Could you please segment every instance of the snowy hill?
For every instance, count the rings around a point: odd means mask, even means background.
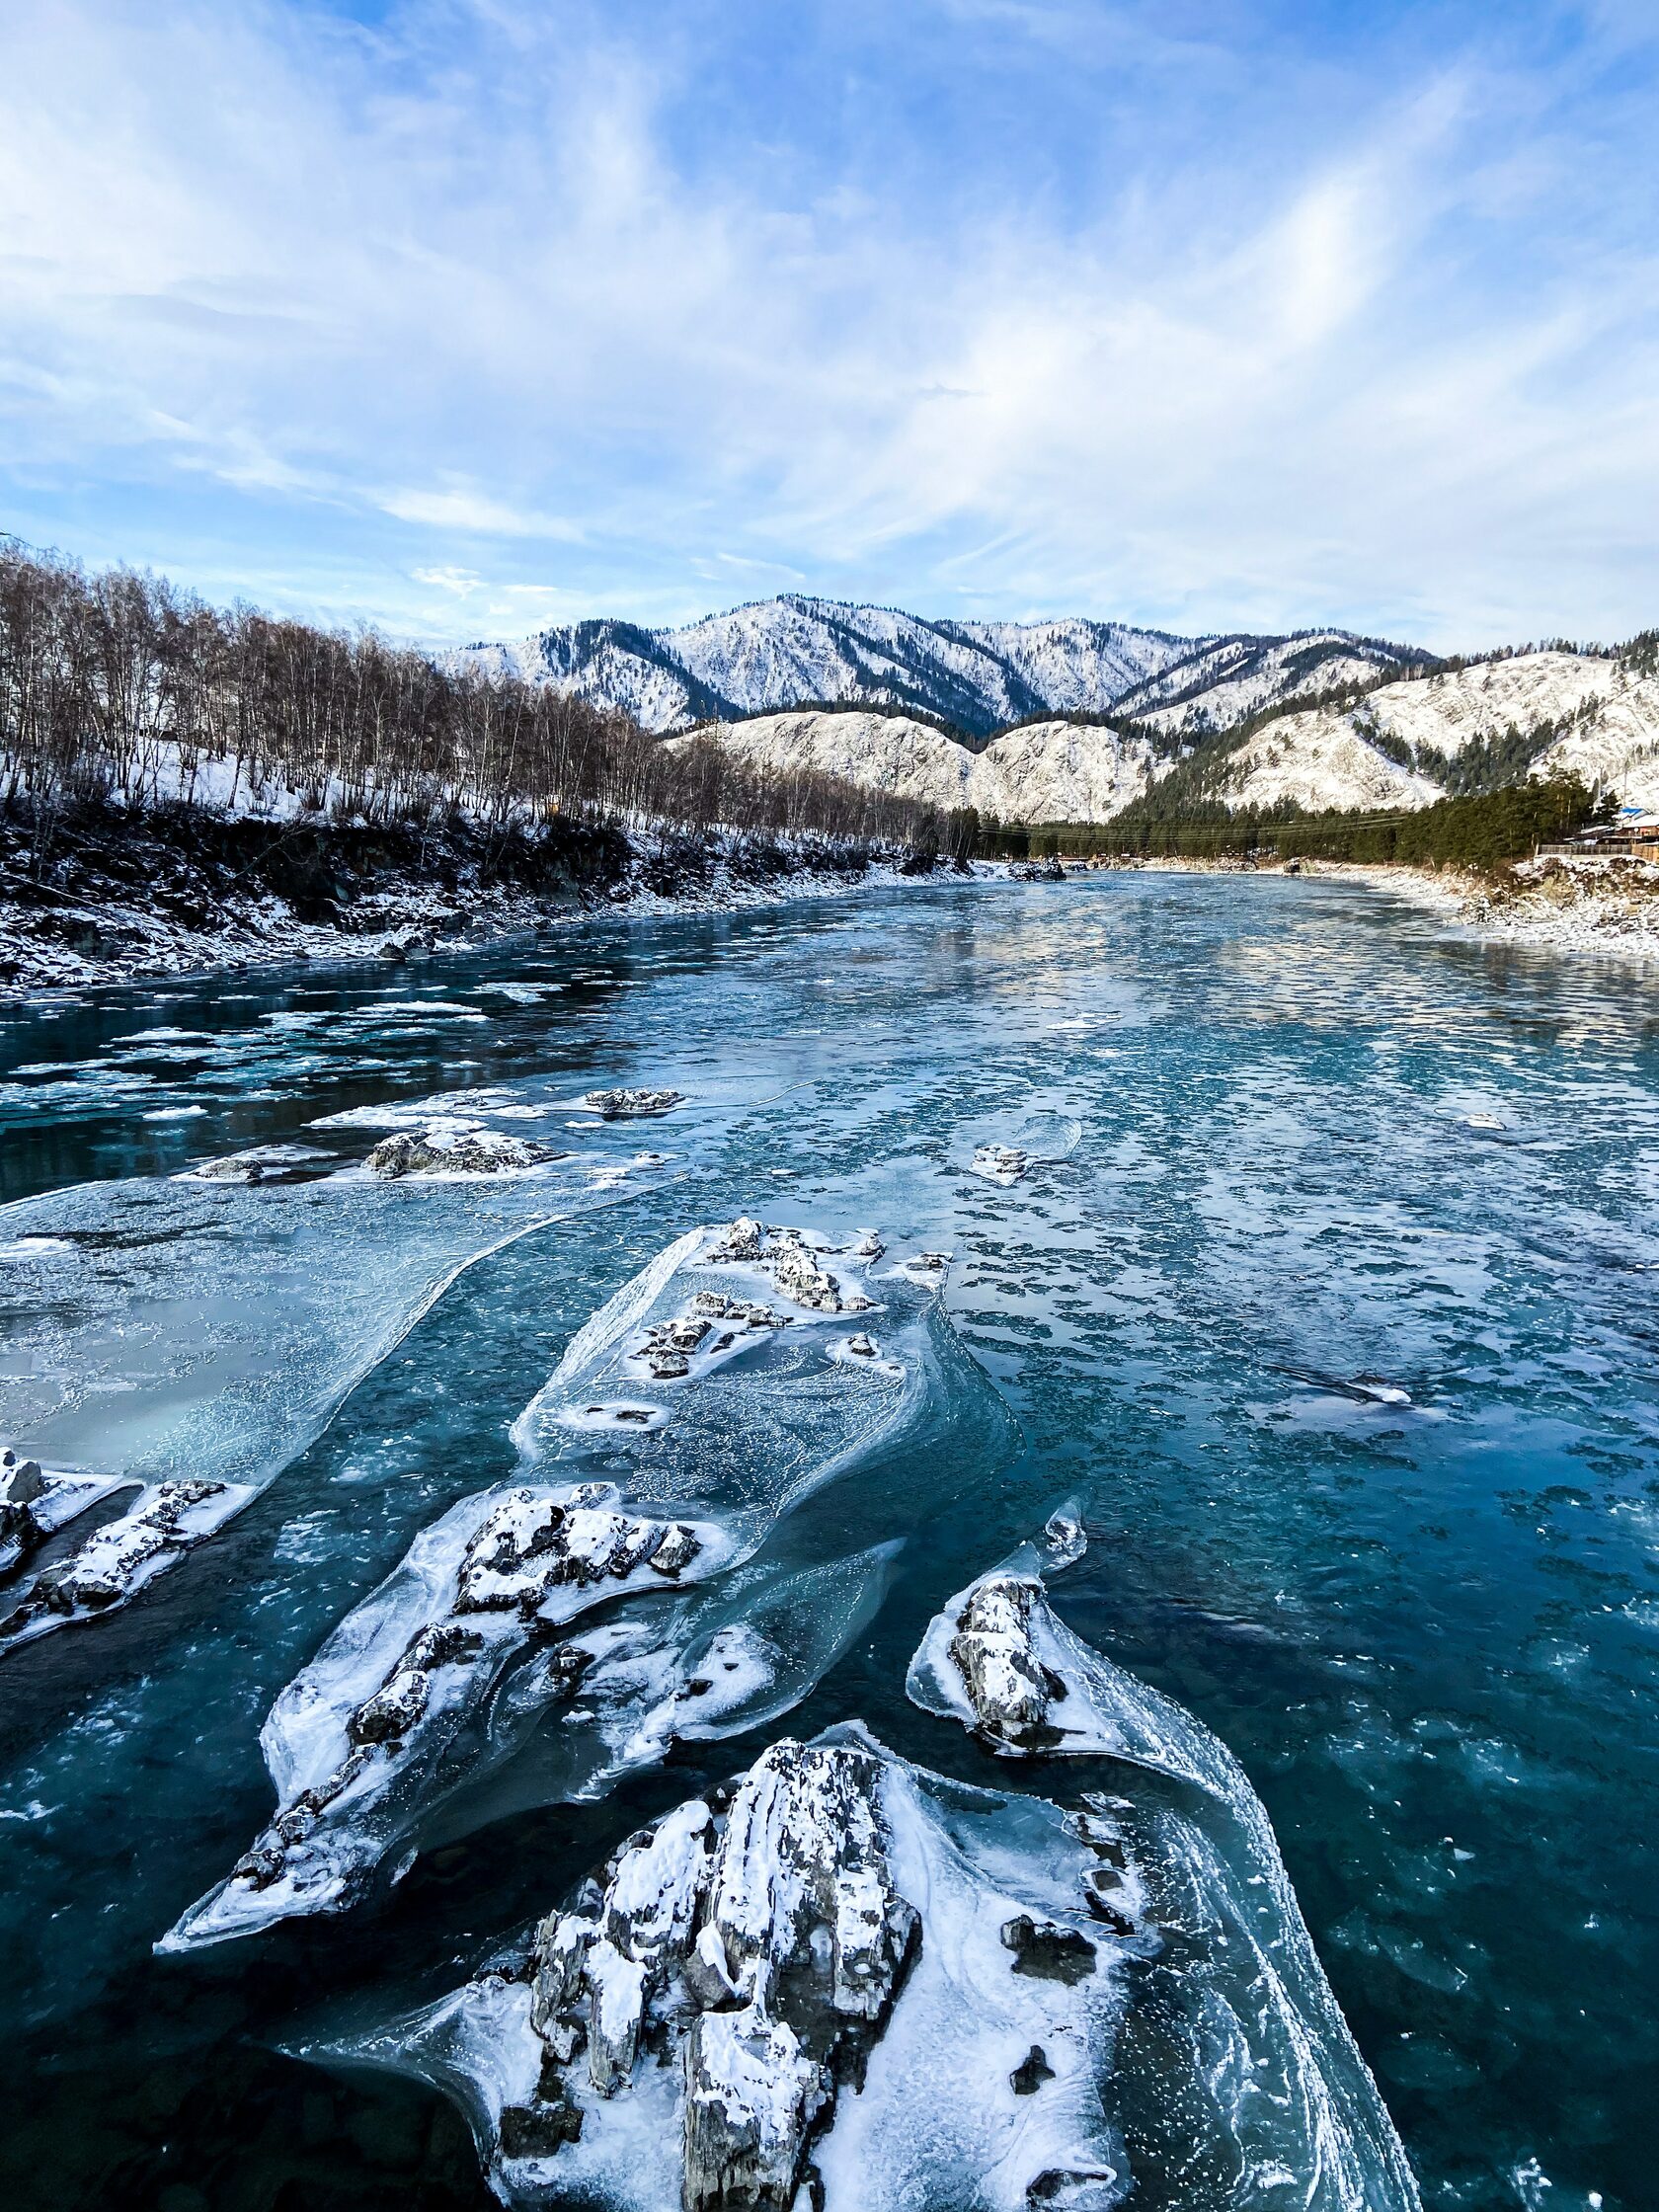
[[[1097,726],[1052,721],[1011,730],[977,753],[932,727],[909,718],[853,711],[810,711],[751,718],[720,726],[716,740],[748,767],[782,772],[806,768],[947,809],[974,806],[984,815],[1015,821],[1105,821],[1145,790],[1157,758],[1150,741]],[[690,735],[669,741],[678,746],[698,742]]]
[[[678,629],[649,629],[609,619],[550,628],[515,644],[475,644],[453,657],[456,662],[550,683],[628,712],[651,732],[667,733],[704,719],[728,719],[830,702],[895,706],[941,719],[976,737],[1046,715],[1117,710],[1146,715],[1163,728],[1195,734],[1225,728],[1267,704],[1294,697],[1317,697],[1343,682],[1425,663],[1426,655],[1334,631],[1290,638],[1198,639],[1076,617],[1021,624],[928,621],[898,611],[790,594],[717,614]]]
[[[1659,806],[1659,680],[1614,659],[1555,651],[1521,655],[1382,687],[1346,711],[1328,707],[1290,713],[1269,722],[1235,750],[1218,750],[1209,788],[1235,808],[1291,799],[1307,809],[1425,805],[1445,795],[1562,770],[1616,790],[1626,805]]]
[[[1237,743],[1222,737],[1188,748],[1164,737],[1056,719],[1010,729],[977,753],[935,728],[906,716],[824,709],[759,716],[719,725],[714,739],[752,767],[782,772],[805,767],[949,809],[969,805],[1003,822],[1108,822],[1179,763],[1186,796],[1220,798],[1236,811],[1290,801],[1310,812],[1418,808],[1450,793],[1492,788],[1562,768],[1611,787],[1625,803],[1659,807],[1659,678],[1610,658],[1547,651],[1383,685],[1350,708],[1328,705],[1280,713]]]

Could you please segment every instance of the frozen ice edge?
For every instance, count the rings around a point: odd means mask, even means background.
[[[1029,1545],[955,1596],[929,1624],[907,1677],[907,1695],[924,1711],[959,1719],[1002,1758],[1096,1756],[1146,1768],[1198,1792],[1231,1824],[1228,1847],[1219,1845],[1202,1819],[1165,1818],[1158,1833],[1219,1923],[1230,1925],[1242,1938],[1261,1996],[1256,2027],[1260,2041],[1281,2053],[1289,2081],[1290,2127],[1301,2132],[1289,2160],[1257,2162],[1264,2184],[1275,2171],[1294,2181],[1301,2203],[1345,2212],[1420,2212],[1420,2197],[1407,2156],[1319,1961],[1265,1808],[1232,1753],[1186,1708],[1117,1666],[1068,1630],[1048,1606],[1041,1561]],[[986,1679],[1000,1687],[1034,1678],[1048,1689],[1048,1717],[1065,1714],[1049,1742],[1010,1740],[982,1695]],[[979,1602],[981,1626],[1003,1638],[976,1698],[960,1641],[963,1619]],[[1275,1931],[1265,1941],[1257,1932],[1264,1903]]]
[[[160,1574],[227,1524],[325,1433],[349,1397],[375,1372],[463,1276],[526,1236],[555,1224],[567,1216],[558,1207],[516,1224],[439,1273],[402,1313],[392,1334],[373,1339],[334,1387],[284,1439],[280,1450],[253,1480],[232,1481],[209,1475],[212,1493],[192,1502],[178,1517],[171,1541],[138,1559],[130,1573],[119,1575],[120,1562],[158,1512],[168,1508],[182,1477],[171,1477],[143,1484],[127,1512],[101,1527],[77,1551],[48,1572],[73,1579],[84,1557],[91,1568],[108,1559],[118,1568],[118,1584],[95,1606],[74,1602],[65,1607],[44,1604],[38,1577],[20,1584],[15,1608],[0,1619],[0,1656],[62,1627],[94,1622],[121,1610]],[[627,1185],[629,1173],[647,1171],[647,1155],[635,1161],[605,1163],[579,1190],[583,1209],[624,1203],[653,1185]],[[660,1155],[649,1155],[649,1167],[665,1164]],[[118,1476],[116,1487],[129,1486]]]
[[[686,1231],[585,1321],[514,1429],[529,1477],[461,1499],[418,1538],[388,1580],[351,1612],[274,1705],[261,1736],[278,1802],[274,1819],[237,1870],[187,1912],[157,1947],[173,1951],[249,1933],[290,1916],[346,1910],[429,1809],[410,1797],[456,1784],[444,1766],[451,1742],[483,1707],[533,1633],[574,1625],[580,1616],[654,1587],[651,1557],[622,1577],[592,1576],[537,1603],[533,1621],[460,1602],[467,1557],[486,1528],[557,1507],[635,1519],[633,1529],[684,1528],[694,1547],[689,1569],[672,1568],[672,1588],[684,1592],[748,1558],[806,1485],[799,1477],[764,1509],[700,1511],[667,1496],[625,1502],[614,1484],[554,1482],[535,1471],[543,1457],[577,1451],[581,1431],[603,1431],[611,1442],[654,1433],[672,1417],[672,1393],[744,1352],[757,1325],[684,1357],[678,1379],[626,1377],[645,1404],[584,1404],[641,1356],[627,1350],[677,1283],[737,1274],[765,1284],[784,1315],[767,1308],[761,1339],[811,1326],[815,1340],[847,1312],[874,1308],[872,1301],[819,1264],[830,1256],[866,1277],[883,1247],[869,1231],[850,1251],[816,1233],[744,1222]],[[599,1765],[571,1795],[598,1795],[624,1768],[662,1759],[675,1733],[705,1739],[773,1720],[806,1694],[854,1631],[898,1547],[880,1544],[793,1575],[750,1578],[738,1619],[676,1600],[659,1584],[644,1617],[608,1619],[528,1662],[494,1707],[493,1734],[533,1725],[563,1700],[576,1722],[598,1693]],[[874,1395],[880,1419],[850,1446],[854,1458],[915,1407],[926,1385],[898,1360],[845,1362],[868,1378],[845,1387]],[[834,1614],[833,1625],[785,1654],[761,1625],[808,1588],[821,1601],[832,1590],[840,1607],[807,1606],[808,1619]],[[415,1716],[362,1749],[362,1715],[407,1683],[411,1664],[420,1674]],[[461,1633],[475,1648],[429,1665],[408,1658],[418,1641]],[[820,1448],[810,1487],[831,1478],[847,1452]],[[799,1305],[778,1287],[785,1282],[828,1304]],[[834,1343],[820,1345],[825,1369],[836,1366]],[[801,1414],[817,1444],[811,1400]],[[648,1416],[624,1427],[622,1411]]]

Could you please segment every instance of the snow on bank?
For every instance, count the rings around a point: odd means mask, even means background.
[[[1514,870],[1512,879],[1491,880],[1459,871],[1322,863],[1306,872],[1352,878],[1389,891],[1432,913],[1488,939],[1553,953],[1609,955],[1641,959],[1659,959],[1659,867],[1604,863],[1552,867],[1548,862],[1526,862]]]
[[[652,840],[631,836],[632,862],[624,876],[607,890],[549,895],[511,886],[462,883],[451,888],[411,874],[395,874],[348,908],[351,928],[302,920],[286,901],[254,885],[213,896],[211,920],[181,919],[172,901],[133,897],[130,881],[102,877],[72,899],[53,899],[51,936],[39,929],[39,909],[21,887],[0,879],[0,1001],[43,989],[74,988],[208,971],[223,973],[289,962],[405,961],[490,939],[533,932],[609,911],[652,916],[728,911],[795,899],[828,897],[903,880],[897,861],[878,860],[851,874],[823,867],[821,845],[777,840],[797,864],[781,874],[762,873],[750,841],[736,835],[717,842],[706,880],[671,894],[645,887],[661,866]]]

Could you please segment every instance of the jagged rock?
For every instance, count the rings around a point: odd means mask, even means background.
[[[673,1089],[619,1088],[591,1091],[585,1095],[584,1103],[607,1121],[622,1118],[641,1118],[664,1114],[683,1102],[683,1094]]]
[[[664,1524],[630,1516],[605,1507],[557,1500],[526,1488],[510,1492],[471,1539],[459,1569],[454,1610],[457,1614],[516,1610],[526,1617],[536,1611],[554,1588],[567,1584],[589,1587],[605,1579],[623,1580],[638,1567],[651,1562],[672,1535],[691,1537],[681,1524]]]
[[[224,1493],[226,1485],[201,1479],[162,1482],[135,1511],[98,1532],[73,1557],[40,1576],[29,1598],[7,1624],[12,1631],[40,1610],[69,1615],[79,1610],[103,1611],[124,1599],[140,1570],[162,1552],[185,1548],[192,1539],[181,1527],[192,1508]]]
[[[808,2056],[791,2027],[751,2006],[735,2013],[708,2013],[696,2021],[685,2045],[682,2204],[686,2212],[786,2212],[794,2205],[809,2132],[833,2099],[828,2069]]]
[[[0,1499],[8,1506],[26,1506],[40,1499],[46,1486],[40,1462],[32,1459],[16,1463],[8,1454],[8,1462],[0,1481]]]
[[[1096,1948],[1077,1931],[1054,1923],[1037,1921],[1029,1914],[1020,1914],[1003,1924],[999,1936],[1004,1947],[1014,1954],[1012,1972],[1071,1986],[1094,1972],[1097,1964]]]
[[[589,2076],[592,2086],[602,2095],[612,2095],[630,2078],[637,2055],[647,1994],[647,1971],[641,1962],[630,1959],[602,1937],[589,1946],[583,1970],[590,1993],[588,2027]]]
[[[557,1913],[548,1916],[537,1931],[533,1959],[531,2024],[544,2041],[549,2039],[556,2024],[581,1999],[587,1953],[597,1933],[595,1922],[577,1914]]]
[[[867,1334],[861,1333],[848,1340],[846,1347],[848,1353],[860,1358],[874,1358],[877,1354],[877,1345]]]
[[[803,1245],[784,1241],[768,1250],[765,1260],[781,1294],[794,1304],[813,1309],[833,1313],[844,1309],[839,1286],[833,1277],[820,1267]]]
[[[406,1665],[393,1674],[381,1690],[358,1706],[349,1722],[349,1733],[356,1744],[365,1744],[399,1740],[425,1715],[431,1693],[431,1675],[419,1668]]]
[[[977,1733],[1021,1751],[1046,1750],[1062,1740],[1063,1731],[1052,1722],[1051,1707],[1068,1697],[1065,1683],[1039,1660],[1033,1648],[1033,1623],[1045,1602],[1040,1585],[1015,1575],[997,1575],[976,1584],[961,1608],[949,1650],[974,1707]]]
[[[919,1937],[919,1915],[895,1889],[880,1799],[881,1758],[856,1742],[805,1746],[786,1739],[767,1750],[723,1805],[724,1825],[707,1799],[691,1799],[622,1846],[592,1908],[550,1916],[538,1928],[529,1964],[529,2023],[543,2047],[542,2086],[502,2137],[503,2158],[547,2155],[511,2146],[557,2142],[564,2121],[560,2068],[573,2063],[582,2026],[590,2087],[606,2099],[624,2093],[644,2049],[679,2032],[684,2086],[682,2202],[689,2212],[791,2212],[813,2133],[845,2081],[860,2081],[869,2050],[882,2032]]]
[[[263,1180],[265,1171],[262,1161],[256,1156],[233,1154],[216,1159],[200,1162],[190,1171],[196,1179],[222,1180],[253,1184]]]
[[[674,1523],[670,1525],[662,1540],[646,1562],[653,1571],[671,1579],[677,1577],[697,1556],[701,1549],[701,1543],[695,1532],[685,1523]]]
[[[420,1136],[398,1131],[374,1146],[365,1164],[381,1180],[396,1180],[412,1174],[451,1173],[490,1174],[520,1171],[566,1155],[523,1139],[482,1129],[449,1130],[434,1126]]]
[[[583,2113],[561,2093],[557,2097],[545,2099],[539,2096],[530,2104],[504,2106],[500,2116],[499,2133],[503,2158],[514,2160],[538,2160],[552,2157],[563,2145],[581,2140]]]
[[[708,1884],[714,1836],[713,1818],[707,1803],[694,1799],[676,1809],[620,1855],[605,1894],[601,1925],[603,1936],[625,1956],[648,1967],[655,1981],[683,1960],[692,1942],[696,1915]]]
[[[1024,2060],[1010,2073],[1010,2084],[1015,2095],[1026,2096],[1036,2094],[1042,2084],[1055,2078],[1055,2069],[1049,2065],[1044,2048],[1038,2044],[1033,2044]]]
[[[709,1260],[714,1264],[754,1262],[759,1260],[765,1245],[765,1231],[758,1222],[743,1216],[735,1221],[709,1253]]]

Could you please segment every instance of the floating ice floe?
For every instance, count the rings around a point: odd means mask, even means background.
[[[1029,1166],[1028,1153],[1016,1146],[993,1143],[980,1146],[975,1149],[970,1162],[970,1172],[985,1179],[1005,1187],[1012,1186],[1023,1178]]]
[[[664,1114],[684,1102],[684,1094],[670,1088],[616,1088],[591,1091],[585,1094],[582,1104],[605,1120],[652,1117]]]
[[[183,1918],[164,1947],[222,1939],[291,1915],[344,1910],[383,1870],[397,1871],[435,1831],[493,1817],[487,1782],[530,1746],[541,1761],[533,1797],[599,1795],[628,1768],[661,1759],[674,1735],[733,1733],[789,1708],[836,1657],[884,1586],[891,1544],[797,1569],[787,1555],[753,1559],[783,1512],[911,1419],[926,1402],[927,1299],[904,1280],[880,1281],[892,1357],[837,1362],[826,1323],[876,1303],[853,1282],[871,1263],[838,1255],[807,1231],[743,1221],[682,1236],[587,1322],[515,1427],[525,1479],[461,1501],[420,1537],[391,1578],[346,1619],[274,1707],[262,1735],[279,1805],[273,1822],[228,1880]]]
[[[1185,1709],[1084,1644],[1051,1611],[1038,1552],[1028,1547],[955,1597],[929,1626],[908,1672],[908,1693],[922,1709],[959,1719],[1000,1758],[1088,1758],[1117,1763],[1112,1791],[1082,1791],[1072,1828],[1099,1856],[1082,1879],[1088,1910],[1117,1934],[1164,1937],[1125,2024],[1118,2109],[1175,2170],[1197,2172],[1219,2165],[1233,2177],[1222,2201],[1231,2205],[1295,2204],[1321,2212],[1417,2212],[1419,2194],[1405,2154],[1319,1964],[1263,1806],[1231,1753]],[[1147,2065],[1130,2064],[1139,2008],[1155,2017]]]
[[[380,2066],[433,2083],[452,2095],[471,2119],[495,2189],[509,2204],[604,2203],[639,2212],[781,2212],[811,2204],[831,2212],[895,2212],[919,2205],[1108,2212],[1127,2192],[1127,2154],[1102,2096],[1131,1967],[1147,1945],[1092,1922],[1082,1898],[1095,1852],[1057,1806],[975,1790],[908,1765],[852,1723],[813,1740],[775,1742],[735,1785],[686,1802],[629,1840],[569,1902],[448,1998],[368,2037],[299,2052],[324,2063]]]
[[[0,1576],[11,1573],[51,1536],[109,1496],[134,1484],[119,1476],[93,1476],[42,1468],[39,1461],[19,1458],[9,1447],[0,1453]]]
[[[313,1441],[348,1391],[378,1364],[465,1268],[529,1231],[642,1188],[657,1160],[550,1165],[537,1176],[486,1178],[462,1194],[441,1178],[417,1209],[394,1205],[372,1177],[342,1177],[301,1192],[274,1174],[231,1196],[193,1176],[77,1187],[7,1208],[7,1225],[69,1232],[16,1236],[4,1291],[16,1359],[0,1382],[0,1420],[61,1465],[92,1464],[117,1470],[108,1483],[139,1491],[128,1510],[29,1581],[31,1543],[20,1548],[0,1631],[0,1654],[53,1627],[109,1615],[223,1525]]]

